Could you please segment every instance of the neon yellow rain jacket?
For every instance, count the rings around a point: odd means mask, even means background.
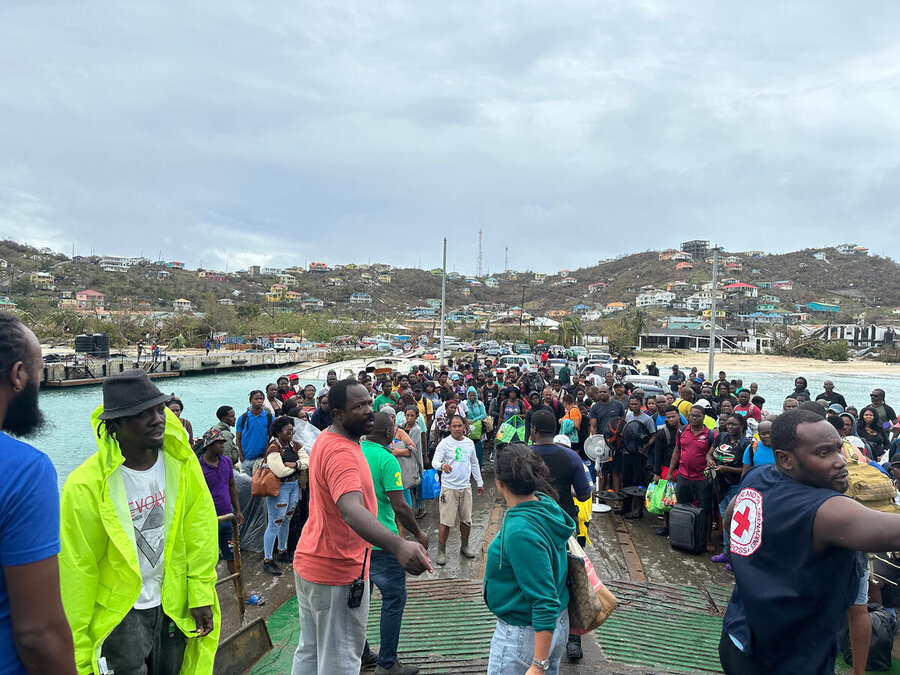
[[[99,449],[68,477],[62,490],[60,574],[62,602],[74,635],[75,658],[79,674],[97,673],[102,643],[133,607],[139,595],[142,583],[131,517],[121,473],[117,470],[124,460],[116,440],[107,436],[102,427],[98,438],[96,432],[103,409],[100,405],[90,418]],[[163,610],[189,638],[181,673],[195,675],[211,674],[220,632],[220,611],[215,587],[218,556],[216,511],[200,466],[188,443],[187,435],[180,421],[167,409],[163,453],[166,469],[164,576],[161,594]],[[202,638],[191,637],[196,627],[189,608],[213,606],[214,631]]]

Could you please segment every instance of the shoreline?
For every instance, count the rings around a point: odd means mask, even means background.
[[[865,375],[889,374],[900,375],[900,364],[888,364],[880,361],[866,360],[840,362],[824,361],[813,359],[760,354],[717,353],[715,357],[715,375],[720,370],[725,370],[729,377],[738,376],[744,371],[791,375],[820,374],[846,374]],[[689,370],[694,366],[708,376],[708,353],[685,350],[674,350],[663,352],[636,352],[632,358],[637,357],[643,366],[654,360],[660,368],[677,363],[682,370]]]
[[[728,375],[740,375],[741,370],[779,374],[794,374],[801,375],[805,373],[828,374],[900,374],[900,364],[890,364],[874,360],[861,360],[841,362],[763,354],[717,353],[715,359],[715,370],[725,370]],[[665,351],[636,351],[631,357],[640,361],[642,367],[655,360],[661,369],[675,363],[683,370],[696,366],[699,372],[706,372],[708,365],[708,353],[689,350],[669,350]],[[188,356],[205,356],[205,349],[185,349],[170,350],[166,355],[171,359]],[[41,344],[43,354],[74,354],[74,349],[56,347]],[[231,356],[236,353],[229,350],[214,350],[209,353],[210,358],[218,354]],[[121,352],[137,358],[136,349],[129,348]],[[324,365],[326,361],[310,361],[309,367]]]

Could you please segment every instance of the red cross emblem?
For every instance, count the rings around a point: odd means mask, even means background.
[[[762,541],[763,523],[763,498],[760,492],[751,488],[745,488],[739,492],[734,504],[730,528],[730,552],[742,556],[749,556],[759,547]]]
[[[750,517],[749,519],[750,508],[748,507],[742,512],[735,511],[733,518],[737,525],[734,529],[734,532],[737,537],[741,537],[750,527]]]

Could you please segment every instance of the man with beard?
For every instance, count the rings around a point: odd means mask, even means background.
[[[730,532],[729,557],[737,581],[724,618],[718,653],[725,673],[834,673],[838,633],[863,584],[865,565],[858,552],[894,551],[900,548],[900,515],[872,510],[845,495],[849,485],[847,466],[838,431],[818,413],[796,408],[776,417],[770,435],[776,464],[754,467],[744,476],[739,493],[729,505],[724,521]]]
[[[38,405],[38,385],[42,364],[41,348],[33,333],[13,315],[0,311],[0,429],[0,474],[4,477],[0,491],[0,511],[4,514],[0,532],[0,563],[4,571],[0,578],[0,672],[74,674],[73,641],[60,597],[59,569],[57,556],[60,550],[59,533],[59,503],[56,472],[48,457],[33,447],[7,435],[27,436],[40,429],[44,420]]]
[[[114,673],[169,672],[211,673],[219,638],[219,607],[215,587],[218,556],[218,525],[215,507],[201,469],[180,420],[164,405],[167,398],[141,369],[134,369],[106,378],[103,384],[103,404],[94,411],[90,421],[98,451],[70,474],[62,490],[61,569],[62,598],[74,638],[76,663],[80,672],[99,670],[98,658]]]
[[[305,675],[358,672],[361,665],[369,605],[368,563],[372,544],[393,555],[407,572],[416,575],[432,569],[425,550],[419,543],[406,540],[391,532],[377,518],[377,501],[371,472],[359,444],[360,437],[372,432],[375,418],[370,395],[364,386],[350,380],[340,380],[331,387],[327,398],[333,419],[331,426],[320,434],[310,452],[309,481],[310,500],[309,517],[301,535],[294,558],[295,581],[301,630],[299,643],[293,659],[292,675]]]

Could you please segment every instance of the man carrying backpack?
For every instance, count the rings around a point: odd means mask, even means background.
[[[688,414],[688,425],[678,432],[675,447],[669,467],[670,480],[676,476],[676,497],[679,504],[691,504],[696,497],[705,516],[705,540],[707,553],[714,551],[710,543],[712,519],[712,488],[709,480],[704,473],[707,466],[706,456],[712,444],[712,432],[702,423],[705,415],[704,409],[693,405]]]
[[[624,406],[618,401],[611,398],[609,386],[604,385],[597,387],[589,387],[587,393],[593,402],[589,414],[591,435],[602,434],[606,437],[608,424],[616,418],[624,418],[625,414]],[[621,490],[621,454],[612,444],[610,448],[612,458],[601,467],[600,491],[606,490],[611,482],[616,491]],[[606,438],[608,443],[612,439]]]
[[[622,482],[623,487],[642,485],[645,481],[644,472],[648,450],[655,441],[657,432],[655,423],[651,417],[642,410],[643,398],[638,395],[632,395],[629,399],[629,411],[626,415],[623,431]],[[643,517],[642,498],[634,498],[628,497],[623,507],[625,512],[624,519],[637,519]]]
[[[269,440],[269,430],[274,416],[263,408],[266,398],[261,390],[253,390],[249,396],[250,408],[237,419],[235,440],[239,455],[241,472],[252,476],[254,460],[263,456]]]
[[[653,467],[654,473],[654,483],[658,484],[660,480],[669,480],[669,469],[674,452],[678,433],[682,427],[680,414],[676,407],[667,405],[659,409],[664,413],[664,423],[662,427],[657,427]],[[658,536],[669,536],[669,515],[667,511],[664,515],[664,524],[655,531]]]

